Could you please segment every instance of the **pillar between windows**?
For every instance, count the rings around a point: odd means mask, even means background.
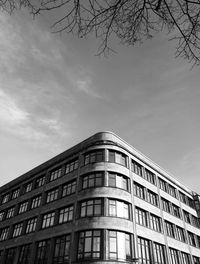
[[[20,248],[19,245],[16,249],[16,253],[14,259],[13,264],[17,264],[19,257],[20,252]]]
[[[58,198],[56,199],[61,199],[62,197],[62,186],[61,184],[58,188]]]
[[[43,216],[41,215],[39,215],[38,218],[36,226],[36,231],[39,231],[41,229]]]
[[[42,193],[41,202],[41,206],[45,205],[46,203],[46,201],[47,193],[45,192]]]
[[[30,261],[29,259],[30,263],[30,264],[34,264],[35,263],[36,249],[36,242],[35,242],[31,244],[30,249],[30,253],[31,251],[30,256]]]
[[[108,234],[107,230],[103,229],[102,232],[102,236],[101,241],[102,239],[101,243],[103,246],[101,250],[102,250],[104,251],[100,253],[103,255],[101,255],[103,260],[107,260],[108,258],[107,253],[108,255],[107,244],[106,242],[108,241],[107,233]]]
[[[58,225],[59,221],[59,209],[56,209],[55,212],[54,225]]]
[[[47,263],[49,264],[53,264],[53,259],[55,244],[55,238],[51,238],[50,241],[50,253],[49,251],[48,256]]]
[[[106,148],[104,153],[105,157],[105,162],[108,162],[109,160],[109,150],[107,149]]]

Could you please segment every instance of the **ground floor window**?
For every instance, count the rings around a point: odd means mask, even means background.
[[[67,235],[63,236],[56,238],[55,243],[55,247],[53,261],[54,264],[67,264],[69,262],[69,258],[70,240],[70,235]]]
[[[151,263],[150,250],[150,241],[143,238],[138,237],[138,250],[140,262],[142,264],[149,264]]]
[[[26,245],[21,246],[20,251],[18,262],[17,264],[28,264],[30,259],[30,244]]]
[[[38,242],[37,246],[36,257],[34,264],[48,264],[48,258],[50,246],[50,240],[46,240]]]
[[[7,250],[6,255],[5,263],[8,264],[13,264],[14,263],[17,250],[16,248],[11,248]]]

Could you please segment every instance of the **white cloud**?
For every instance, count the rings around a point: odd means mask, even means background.
[[[92,83],[92,81],[88,76],[87,78],[83,78],[76,81],[76,85],[78,90],[90,96],[98,98],[102,98],[95,90],[95,88]]]

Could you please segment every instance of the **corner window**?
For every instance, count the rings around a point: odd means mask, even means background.
[[[109,172],[108,175],[108,186],[113,187],[124,189],[124,190],[129,191],[129,181],[128,177],[127,177],[123,175]]]
[[[86,165],[92,163],[100,162],[104,161],[104,150],[100,149],[99,150],[95,150],[85,154],[84,157],[84,165]]]
[[[82,176],[82,189],[85,189],[90,188],[103,186],[103,176],[104,176],[103,172],[98,172],[94,173],[88,174],[84,176]]]
[[[100,199],[91,199],[93,200],[88,200],[80,203],[80,217],[99,216],[102,214],[102,200]]]
[[[126,155],[120,152],[112,150],[109,150],[109,162],[117,163],[127,167],[127,158],[126,160],[127,156]]]
[[[121,201],[110,199],[109,200],[108,199],[109,203],[109,205],[108,203],[109,209],[109,216],[119,217],[127,219],[130,219],[130,211],[129,207],[130,208],[128,203]]]

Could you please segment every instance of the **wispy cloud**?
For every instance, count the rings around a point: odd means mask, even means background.
[[[88,76],[87,78],[78,80],[76,82],[77,89],[82,92],[92,97],[98,98],[102,98],[103,97],[99,95],[95,90],[96,90],[93,84],[92,85],[92,81]]]

